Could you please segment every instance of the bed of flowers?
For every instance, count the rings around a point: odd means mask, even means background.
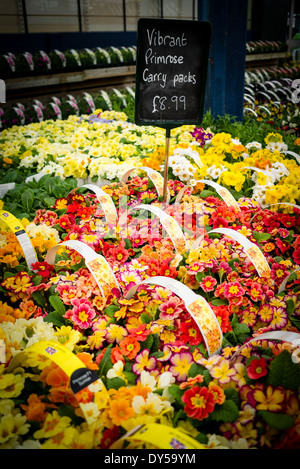
[[[136,168],[124,182],[122,177],[129,168],[148,167],[157,172],[162,171],[164,159],[164,130],[150,127],[138,127],[128,121],[124,113],[97,110],[95,114],[14,127],[3,131],[1,137],[1,182],[14,185],[2,196],[1,211],[13,214],[24,227],[37,259],[29,267],[17,236],[2,223],[0,236],[1,290],[0,445],[2,449],[21,448],[66,449],[151,448],[154,444],[127,437],[127,433],[142,425],[160,424],[163,428],[175,428],[204,448],[265,449],[300,449],[300,443],[300,372],[296,341],[276,339],[273,333],[299,334],[299,272],[300,262],[299,214],[299,167],[296,137],[279,131],[267,132],[258,140],[244,140],[229,132],[185,126],[173,130],[171,137],[167,204],[163,200],[151,178]],[[100,379],[75,395],[70,388],[70,377],[54,362],[38,354],[21,355],[42,340],[62,345]],[[198,325],[183,298],[168,287],[155,282],[157,278],[171,280],[204,299],[211,309],[218,324],[222,345],[214,354],[209,353],[205,333]],[[81,253],[61,243],[77,241],[104,258],[116,281],[104,294]],[[150,217],[147,210],[136,211],[134,207],[139,204],[161,210],[177,222],[185,241],[184,247],[178,248],[157,217]],[[117,220],[125,220],[127,229],[125,235],[118,224],[110,224],[96,194],[83,183],[100,185],[116,208]],[[270,269],[259,272],[234,234],[258,247]],[[229,204],[210,183],[215,183],[230,191],[237,203]],[[59,245],[54,261],[50,261],[48,252]],[[18,356],[24,357],[14,368],[10,366]],[[201,235],[202,243],[194,245]],[[219,229],[233,230],[224,234]]]

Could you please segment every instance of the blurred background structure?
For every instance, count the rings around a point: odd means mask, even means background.
[[[260,67],[281,66],[288,60],[296,61],[300,59],[300,0],[0,0],[0,54],[8,60],[27,51],[31,54],[41,50],[48,54],[52,51],[83,50],[87,49],[94,51],[98,48],[137,46],[137,23],[139,18],[156,18],[210,21],[212,25],[212,38],[206,97],[206,108],[211,110],[213,115],[223,115],[227,113],[242,120],[245,71]],[[134,63],[130,63],[128,68],[121,72],[104,74],[103,69],[97,78],[96,73],[83,77],[78,75],[77,86],[66,76],[50,80],[50,74],[54,75],[54,69],[47,70],[48,84],[27,73],[28,81],[25,74],[6,76],[4,69],[0,67],[0,78],[7,80],[7,101],[12,102],[17,99],[27,99],[53,93],[75,92],[81,89],[94,89],[100,86],[120,86],[134,82]],[[67,67],[63,73],[71,72]]]

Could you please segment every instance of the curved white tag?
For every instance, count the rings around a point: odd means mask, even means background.
[[[159,197],[163,197],[163,195],[164,179],[160,173],[156,171],[151,168],[142,166],[143,167],[135,167],[131,168],[124,173],[121,179],[121,183],[126,183],[131,173],[136,170],[139,171],[144,171],[153,183],[156,189],[157,193]],[[168,197],[167,198],[167,202],[169,202],[170,198],[169,190],[167,190]]]
[[[212,309],[207,301],[202,296],[198,295],[185,285],[178,281],[169,277],[155,276],[156,277],[151,277],[133,286],[126,294],[126,299],[130,299],[135,294],[138,287],[143,284],[159,285],[170,290],[184,301],[187,310],[195,321],[203,337],[209,355],[215,354],[219,352],[222,345],[223,335],[218,321]]]
[[[74,189],[70,193],[74,192],[79,188],[83,187],[88,189],[94,192],[97,196],[99,202],[104,212],[107,225],[115,228],[117,224],[118,216],[116,208],[111,198],[104,190],[97,186],[93,184],[84,184]]]
[[[231,358],[232,360],[240,353],[242,349],[246,348],[248,344],[253,343],[264,340],[277,340],[290,343],[298,348],[298,353],[300,350],[300,348],[296,346],[300,346],[300,334],[298,333],[286,331],[272,331],[261,334],[256,335],[258,336],[252,338],[248,341],[242,345],[238,349]],[[299,362],[298,356],[296,360],[298,364]],[[293,354],[294,356],[294,351]]]
[[[265,210],[266,209],[271,208],[275,206],[281,205],[285,205],[290,206],[296,208],[300,210],[300,206],[290,203],[284,202],[280,202],[282,203],[279,203],[268,205],[262,209],[258,210],[253,216],[250,220],[250,224],[252,221],[260,212]]]
[[[226,228],[218,228],[208,232],[208,234],[213,233],[220,233],[230,237],[240,243],[244,248],[245,252],[251,261],[254,265],[257,271],[260,276],[270,276],[270,268],[268,263],[265,257],[261,251],[258,246],[248,240],[245,236],[238,232],[234,230]],[[193,244],[191,249],[198,249],[204,239],[204,235],[201,235]]]
[[[285,290],[286,285],[289,280],[289,279],[293,273],[298,272],[300,269],[300,267],[291,272],[289,274],[283,281],[280,285],[278,290],[278,294],[279,294],[283,291]]]
[[[197,182],[198,182],[212,186],[228,206],[233,206],[236,210],[240,211],[240,208],[237,202],[228,189],[225,188],[219,184],[213,181],[207,180],[197,180]]]
[[[167,214],[161,209],[158,207],[147,204],[139,204],[128,209],[129,211],[140,210],[147,210],[151,212],[157,216],[171,239],[175,249],[180,253],[185,251],[187,248],[187,244],[186,239],[180,227],[175,219],[171,216]],[[121,233],[120,229],[122,230],[127,223],[127,211],[121,215],[119,221],[118,232]]]
[[[76,240],[69,240],[61,243],[50,248],[45,257],[45,262],[54,265],[55,263],[55,257],[57,250],[63,246],[65,246],[75,250],[85,259],[86,265],[96,281],[103,296],[107,297],[114,287],[120,290],[119,285],[111,268],[105,258],[94,251],[91,247],[80,241]]]

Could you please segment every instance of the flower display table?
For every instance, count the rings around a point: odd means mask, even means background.
[[[249,449],[300,449],[300,435],[298,425],[300,416],[299,317],[300,248],[299,227],[299,162],[278,131],[267,134],[262,143],[253,140],[243,143],[230,134],[186,126],[171,131],[167,203],[162,202],[164,134],[160,128],[134,126],[123,113],[108,111],[64,120],[48,121],[3,130],[1,137],[2,165],[14,186],[1,187],[0,236],[1,279],[0,350],[0,448],[87,449],[212,449],[216,448]]]

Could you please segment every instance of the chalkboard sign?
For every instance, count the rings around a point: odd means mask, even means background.
[[[211,25],[207,22],[185,20],[143,19],[138,20],[136,75],[135,123],[141,125],[154,125],[168,129],[187,124],[200,124],[202,120],[211,33]]]

